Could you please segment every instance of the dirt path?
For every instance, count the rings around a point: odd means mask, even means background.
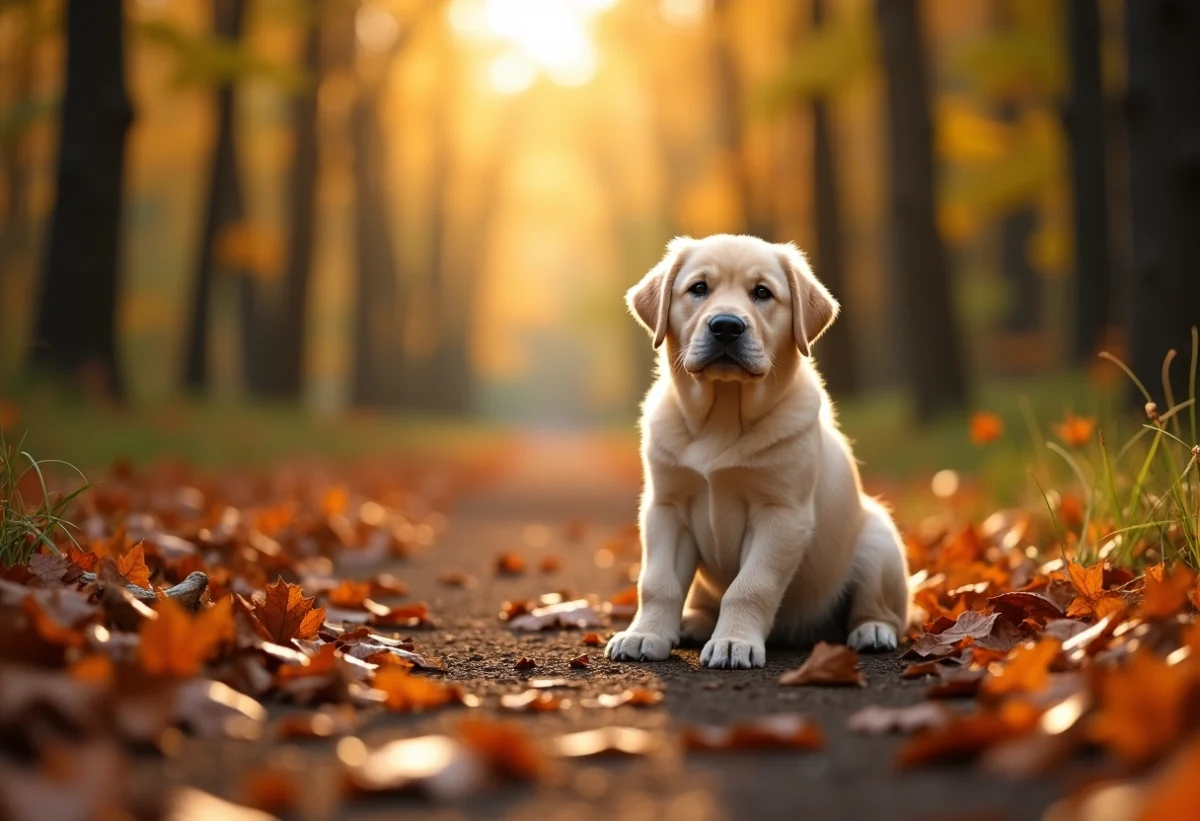
[[[419,650],[445,658],[450,678],[484,699],[484,710],[496,713],[498,695],[525,691],[524,678],[562,676],[576,685],[564,693],[576,701],[636,685],[665,692],[665,701],[656,708],[582,709],[535,715],[507,715],[542,736],[619,723],[662,732],[664,740],[686,723],[722,724],[775,713],[802,713],[817,719],[828,741],[822,752],[695,754],[685,757],[671,750],[648,758],[595,760],[566,766],[545,785],[512,787],[438,811],[420,799],[359,801],[336,811],[337,818],[469,817],[646,819],[650,821],[695,821],[712,818],[899,819],[1036,819],[1065,786],[1054,781],[1010,783],[963,768],[928,769],[897,775],[892,765],[898,740],[860,737],[844,731],[846,718],[866,704],[903,705],[922,700],[923,683],[901,680],[898,654],[864,659],[870,685],[866,690],[777,686],[778,676],[803,661],[804,652],[770,649],[768,668],[754,671],[710,671],[699,667],[697,649],[678,650],[668,662],[653,664],[612,663],[602,658],[602,649],[583,647],[580,632],[513,634],[496,616],[502,602],[562,589],[608,596],[627,585],[628,556],[598,569],[594,552],[634,517],[636,492],[625,465],[613,466],[600,449],[565,438],[530,440],[495,483],[460,501],[440,542],[429,552],[395,568],[409,583],[415,598],[428,601],[439,627],[413,634]],[[422,716],[382,719],[360,733],[369,744],[400,736],[448,730],[462,717],[456,710]],[[238,746],[197,778],[212,785],[228,782],[228,771],[267,754]],[[313,817],[318,817],[323,773],[331,757],[328,744],[303,750],[310,763]],[[531,571],[515,577],[497,577],[492,568],[500,551],[518,552],[530,560]],[[463,570],[479,579],[472,589],[439,585],[437,575],[447,569]],[[582,543],[568,543],[563,524],[580,515],[590,522]],[[562,558],[561,573],[540,575],[535,566],[544,553]],[[585,651],[592,657],[590,670],[571,670],[567,660]],[[539,665],[531,673],[518,673],[512,664],[523,655]],[[530,545],[548,535],[545,546]]]

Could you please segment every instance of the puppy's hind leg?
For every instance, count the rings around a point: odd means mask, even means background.
[[[720,598],[704,580],[704,571],[702,566],[697,572],[691,586],[683,609],[680,634],[682,640],[691,643],[703,644],[711,638],[719,616]]]
[[[852,573],[853,592],[850,607],[848,644],[854,649],[869,652],[886,652],[896,648],[902,631],[907,622],[909,597],[906,560],[901,539],[889,512],[875,500],[865,499],[867,516],[857,542]]]

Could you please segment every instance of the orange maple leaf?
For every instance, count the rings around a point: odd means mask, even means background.
[[[1002,419],[994,414],[983,412],[976,412],[971,415],[970,422],[970,441],[977,446],[983,446],[1001,437],[1004,431],[1004,424]]]
[[[1074,562],[1067,562],[1066,577],[1076,592],[1076,598],[1071,602],[1066,615],[1070,617],[1085,617],[1091,615],[1098,619],[1118,610],[1124,605],[1119,595],[1105,590],[1103,581],[1104,567],[1102,563],[1086,568]]]
[[[223,599],[211,608],[193,616],[172,598],[162,596],[156,605],[157,618],[145,621],[140,628],[139,660],[143,670],[152,675],[185,678],[197,675],[204,663],[212,657],[223,643],[234,636],[234,628],[231,597]]]
[[[351,580],[343,580],[329,592],[329,603],[337,607],[350,608],[361,607],[366,598],[370,597],[372,590],[372,585],[368,582],[358,582]]]
[[[1160,620],[1173,617],[1186,609],[1189,592],[1196,583],[1196,575],[1187,568],[1181,565],[1164,578],[1162,565],[1160,565],[1156,567],[1147,569],[1144,587],[1144,596],[1139,611],[1142,617],[1151,620]]]
[[[376,671],[373,687],[386,693],[386,705],[389,710],[400,712],[417,712],[463,701],[461,693],[457,688],[432,680],[411,674],[401,666],[386,666]]]
[[[150,588],[150,572],[146,562],[142,544],[140,542],[116,560],[117,569],[130,583],[139,587]]]
[[[313,597],[305,598],[300,586],[285,582],[280,576],[275,583],[266,587],[266,597],[264,603],[255,602],[253,614],[263,635],[274,643],[286,645],[294,638],[305,639],[315,639],[325,619],[325,607],[313,608]]]
[[[1055,433],[1065,442],[1072,447],[1080,447],[1086,444],[1092,439],[1095,429],[1095,419],[1088,417],[1079,417],[1068,412],[1063,422],[1054,426]]]
[[[1016,693],[1035,693],[1044,689],[1049,681],[1049,667],[1060,651],[1061,643],[1053,638],[1044,638],[1036,643],[1018,648],[1010,655],[1006,662],[998,662],[987,665],[988,676],[981,685],[981,691],[986,696],[1000,697]]]
[[[1098,684],[1099,710],[1091,726],[1092,741],[1108,749],[1129,766],[1138,767],[1150,763],[1175,743],[1187,727],[1188,700],[1194,685],[1194,672],[1183,664],[1171,665],[1147,650],[1134,653],[1125,666],[1107,671]]]
[[[96,572],[99,564],[100,556],[95,553],[72,544],[66,545],[66,558],[74,565],[87,572]]]

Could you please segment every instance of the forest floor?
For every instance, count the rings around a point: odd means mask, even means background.
[[[1198,577],[1181,562],[1128,568],[1085,558],[1060,528],[1088,528],[1068,491],[1049,520],[1037,510],[997,509],[984,519],[967,497],[993,504],[986,486],[953,491],[933,516],[905,521],[915,596],[925,618],[915,641],[892,654],[858,657],[846,647],[769,648],[766,669],[733,672],[701,668],[697,648],[683,648],[661,663],[609,662],[602,645],[631,615],[639,550],[634,522],[640,479],[635,448],[602,435],[527,433],[464,455],[340,465],[318,461],[201,475],[175,463],[145,466],[117,461],[78,510],[85,550],[42,551],[0,572],[0,818],[18,821],[47,818],[295,819],[446,818],[595,819],[856,818],[1096,821],[1073,797],[1089,782],[1126,801],[1118,821],[1180,819],[1200,769]],[[552,599],[580,603],[581,630],[539,622]],[[1158,801],[1168,810],[1142,815],[1129,808],[1130,796]],[[207,575],[205,598],[188,597],[199,572]],[[779,678],[800,668],[800,686],[783,686]]]
[[[958,766],[900,773],[894,763],[902,737],[867,737],[847,731],[846,719],[866,705],[902,706],[923,702],[926,682],[901,679],[900,652],[861,659],[868,687],[779,687],[778,677],[804,662],[806,651],[772,649],[765,670],[717,671],[699,667],[698,649],[680,649],[664,663],[628,663],[605,660],[602,647],[585,647],[581,630],[516,633],[496,616],[504,601],[533,600],[553,591],[608,597],[629,586],[629,541],[621,539],[635,516],[637,488],[625,463],[572,436],[524,440],[512,450],[513,458],[485,484],[456,501],[445,533],[432,549],[388,568],[407,582],[414,598],[427,602],[437,627],[409,632],[419,652],[444,659],[447,679],[483,700],[480,710],[520,724],[537,740],[614,725],[645,729],[666,741],[688,726],[736,724],[778,714],[804,715],[818,723],[827,741],[821,750],[736,751],[685,755],[671,744],[650,756],[606,756],[561,768],[535,786],[511,785],[449,802],[438,815],[426,798],[371,797],[339,806],[336,818],[433,817],[504,817],[536,819],[645,819],[649,821],[695,821],[724,818],[895,819],[1036,819],[1064,788],[1062,779],[1025,779],[1020,785]],[[182,759],[176,777],[237,801],[247,767],[298,754],[271,743],[233,745],[218,757],[202,742]],[[384,716],[358,733],[371,747],[418,734],[454,733],[461,711],[438,711],[421,716]],[[315,813],[333,799],[319,785],[338,784],[333,742],[308,742],[302,752],[308,787],[297,803]],[[547,691],[576,702],[573,708],[518,716],[497,706],[500,696],[526,692],[531,680],[566,679],[564,688]],[[633,688],[664,694],[658,706],[584,709],[581,702]],[[493,571],[501,554],[522,555],[530,570],[514,576]],[[612,567],[598,568],[595,556],[609,545],[617,552]],[[540,574],[536,566],[548,555],[561,560],[560,571]],[[468,586],[448,586],[438,581],[448,573],[470,575]],[[571,669],[569,660],[586,652],[589,669]],[[513,666],[523,656],[538,666],[522,673]]]

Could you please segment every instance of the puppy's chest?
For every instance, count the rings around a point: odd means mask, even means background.
[[[695,541],[704,564],[719,577],[735,575],[740,565],[743,546],[752,527],[753,510],[750,501],[753,497],[753,481],[746,476],[747,471],[724,471],[707,475],[687,471],[686,490],[681,496],[680,511]]]

